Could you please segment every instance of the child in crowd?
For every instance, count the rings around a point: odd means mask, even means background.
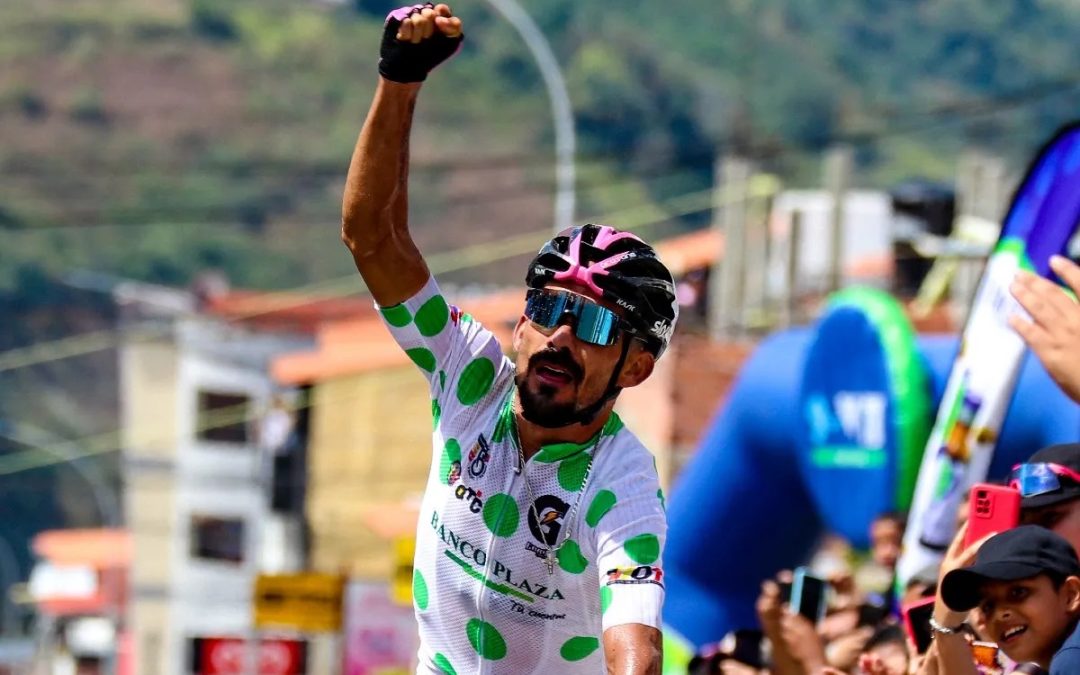
[[[970,611],[977,608],[980,613],[988,638],[995,641],[1006,656],[1016,663],[1033,663],[1053,675],[1080,674],[1080,566],[1076,553],[1068,541],[1048,530],[1034,525],[1026,525],[993,536],[981,544],[962,551],[964,531],[959,532],[941,568],[944,574],[931,625],[935,636],[938,674],[943,675],[975,675],[976,671],[970,646],[963,636],[962,626]]]

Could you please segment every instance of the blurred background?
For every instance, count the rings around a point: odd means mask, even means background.
[[[381,21],[396,3],[377,0],[3,0],[0,20],[0,673],[406,673],[413,653],[411,538],[430,455],[430,401],[421,380],[382,329],[339,236],[341,192],[349,157],[374,89]],[[520,314],[525,263],[556,226],[603,221],[652,239],[679,277],[683,319],[659,378],[623,397],[623,416],[655,453],[665,491],[695,455],[744,361],[765,335],[815,321],[830,293],[856,283],[891,293],[918,331],[958,333],[1014,185],[1037,148],[1080,108],[1080,6],[1061,0],[929,0],[602,2],[598,0],[462,0],[452,6],[466,24],[466,48],[425,84],[412,141],[411,229],[452,299],[495,330],[511,326]]]

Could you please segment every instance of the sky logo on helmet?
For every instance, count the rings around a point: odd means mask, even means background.
[[[673,325],[663,320],[658,320],[653,324],[652,333],[666,341],[670,339],[673,332]]]

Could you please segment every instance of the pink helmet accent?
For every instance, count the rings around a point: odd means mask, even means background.
[[[570,243],[567,253],[570,264],[569,270],[554,273],[553,280],[576,282],[589,288],[598,295],[603,296],[603,289],[595,283],[593,279],[594,275],[607,275],[609,268],[617,264],[628,256],[630,252],[623,252],[585,266],[581,264],[580,248],[582,239],[579,233]],[[643,243],[641,239],[629,232],[620,232],[609,226],[600,226],[593,244],[595,248],[606,250],[610,244],[625,239],[631,239]]]

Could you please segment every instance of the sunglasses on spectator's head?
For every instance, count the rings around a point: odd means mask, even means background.
[[[1009,478],[1009,485],[1020,492],[1022,497],[1027,498],[1049,493],[1062,489],[1060,477],[1066,477],[1080,486],[1080,473],[1062,465],[1048,462],[1016,464],[1013,468]]]
[[[562,290],[552,289],[532,289],[527,292],[526,299],[525,316],[544,330],[554,329],[569,316],[576,338],[594,345],[607,346],[612,344],[616,341],[621,330],[631,331],[631,327],[613,311],[583,296]]]

